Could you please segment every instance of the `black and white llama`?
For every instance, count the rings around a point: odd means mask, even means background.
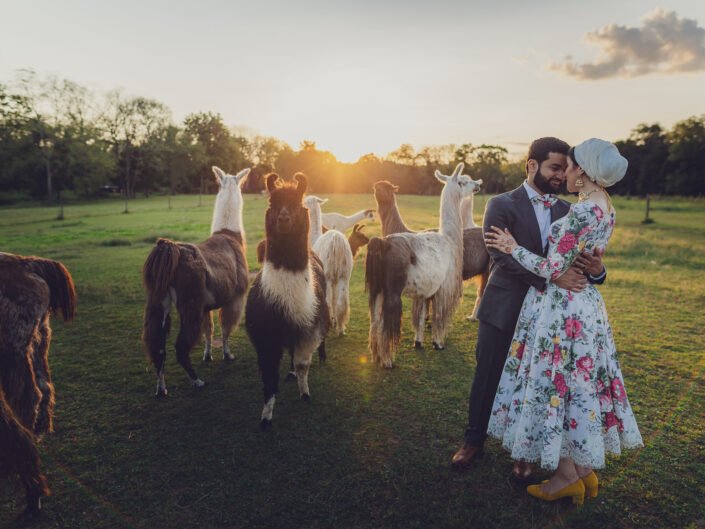
[[[319,347],[319,358],[325,358],[324,341],[330,325],[327,302],[325,278],[321,261],[309,247],[309,211],[303,204],[303,196],[307,186],[306,176],[298,172],[295,176],[296,183],[282,183],[276,174],[267,175],[266,181],[269,194],[269,206],[265,213],[265,226],[266,242],[263,266],[255,278],[248,295],[245,313],[246,330],[256,350],[263,383],[264,401],[260,425],[262,430],[270,426],[279,382],[279,367],[284,348],[290,351],[302,400],[309,402],[308,372],[314,351]]]

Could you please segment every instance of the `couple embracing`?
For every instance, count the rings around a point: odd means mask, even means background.
[[[619,454],[622,448],[642,447],[642,440],[627,397],[604,302],[594,285],[604,282],[606,275],[601,259],[613,230],[615,212],[605,188],[617,183],[626,173],[627,163],[612,143],[593,138],[573,148],[557,138],[547,137],[532,141],[527,158],[527,179],[519,188],[488,200],[483,223],[486,245],[494,261],[491,276],[478,311],[479,325],[476,353],[477,365],[470,395],[468,424],[463,445],[452,458],[453,469],[469,469],[482,454],[487,433],[500,440],[515,461],[512,476],[528,481],[536,464],[556,472],[544,483],[526,488],[533,496],[550,501],[566,496],[581,504],[586,493],[592,497],[597,495],[598,479],[592,469],[604,467],[606,453]],[[565,181],[568,192],[579,192],[579,202],[573,205],[553,195]]]

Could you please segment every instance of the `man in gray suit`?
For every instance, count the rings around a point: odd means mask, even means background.
[[[470,394],[468,424],[465,434],[465,442],[452,459],[453,469],[466,469],[482,455],[491,409],[524,298],[530,286],[545,290],[546,280],[526,270],[509,255],[488,248],[493,261],[490,278],[480,304],[478,313],[479,325],[476,352],[477,366]],[[563,182],[569,144],[550,136],[532,141],[527,158],[527,180],[518,188],[492,198],[487,202],[483,223],[484,232],[490,231],[490,227],[508,228],[520,245],[537,254],[545,255],[551,223],[567,214],[570,204],[566,201],[553,196]],[[599,257],[582,254],[570,269],[554,281],[559,287],[576,292],[585,288],[587,280],[598,285],[604,281],[606,273]],[[516,461],[512,475],[519,479],[527,479],[532,471],[530,463]]]

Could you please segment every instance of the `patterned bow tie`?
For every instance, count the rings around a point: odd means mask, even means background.
[[[550,195],[545,196],[539,195],[535,195],[537,196],[532,197],[531,201],[538,204],[539,203],[543,204],[546,209],[550,208],[557,202],[557,197]]]

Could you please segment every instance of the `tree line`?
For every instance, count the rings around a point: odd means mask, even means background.
[[[525,177],[525,160],[510,160],[506,148],[496,145],[453,144],[416,149],[407,143],[383,157],[368,153],[354,163],[342,163],[330,152],[318,150],[314,141],[304,141],[296,149],[276,138],[242,133],[226,125],[218,112],[191,112],[178,124],[173,121],[170,109],[159,101],[114,90],[99,94],[71,81],[53,76],[41,77],[31,70],[20,70],[12,81],[0,84],[0,204],[40,198],[52,205],[68,193],[73,197],[89,197],[107,193],[120,193],[126,201],[140,193],[209,193],[215,191],[210,167],[216,165],[232,171],[248,166],[254,167],[243,186],[244,192],[258,192],[264,188],[263,176],[274,170],[286,178],[301,170],[309,176],[310,188],[315,193],[368,193],[375,181],[385,179],[400,186],[400,192],[414,194],[439,194],[441,186],[433,176],[435,168],[447,172],[461,160],[475,179],[483,178],[483,192],[499,193],[517,186]],[[660,124],[639,124],[627,139],[615,142],[629,161],[628,175],[614,188],[615,193],[629,195],[668,194],[695,196],[705,194],[705,115],[682,120],[666,131]]]

